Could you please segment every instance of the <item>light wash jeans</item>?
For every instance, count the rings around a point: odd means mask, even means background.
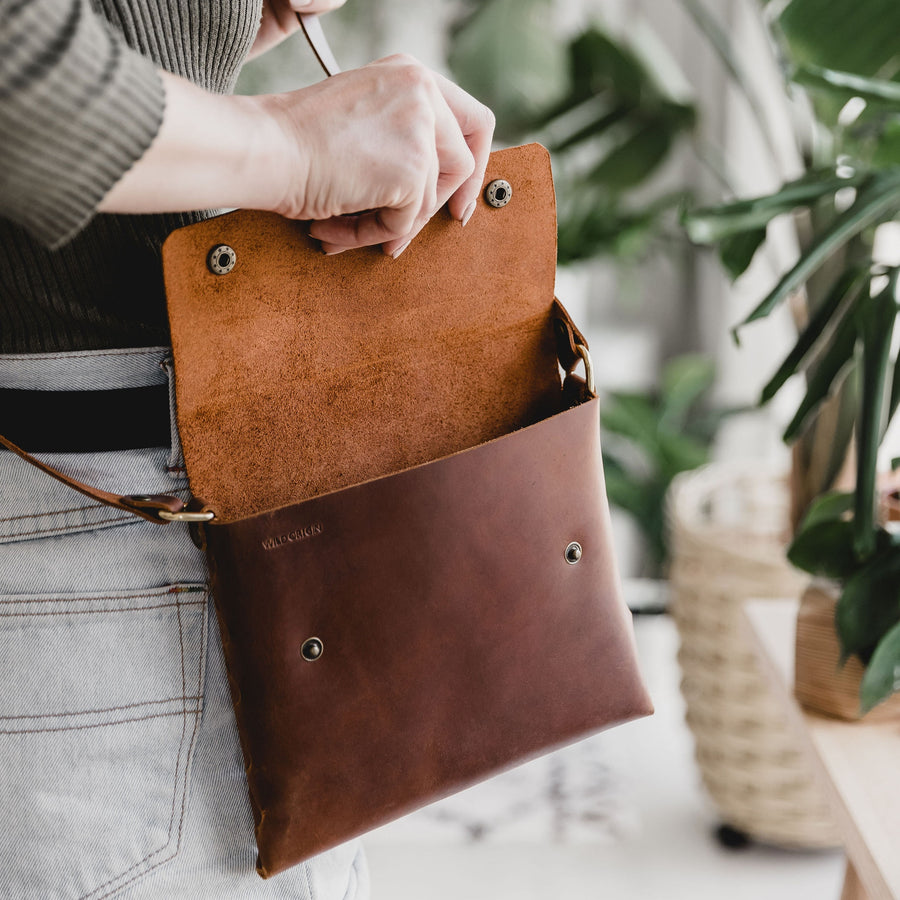
[[[182,525],[156,525],[88,500],[5,451],[0,451],[0,812],[0,898],[12,900],[244,900],[292,898],[307,900],[364,900],[368,895],[368,875],[359,845],[351,842],[264,882],[256,873],[252,818],[215,618],[207,591],[205,562]],[[50,390],[132,387],[167,381],[167,347],[150,349],[0,357],[0,387]],[[172,447],[88,454],[42,454],[43,459],[88,483],[120,493],[161,493],[187,489],[175,434]]]

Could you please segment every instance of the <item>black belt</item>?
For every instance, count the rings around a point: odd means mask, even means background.
[[[112,390],[68,391],[52,391],[0,389],[0,433],[23,449],[33,452],[92,452],[170,446],[169,392],[167,383],[151,386]]]

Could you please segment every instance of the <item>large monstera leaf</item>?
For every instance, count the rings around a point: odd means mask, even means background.
[[[893,0],[792,0],[781,14],[779,23],[791,50],[791,57],[799,64],[893,80],[900,72],[900,4]]]

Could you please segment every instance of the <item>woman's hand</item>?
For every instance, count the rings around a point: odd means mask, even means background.
[[[305,173],[305,177],[290,179],[276,210],[289,217],[314,220],[310,232],[329,253],[381,243],[386,253],[397,256],[445,202],[451,215],[465,224],[474,210],[490,151],[494,125],[493,113],[454,84],[407,56],[394,56],[334,77],[304,90],[269,98],[288,140],[288,171]]]
[[[381,243],[385,252],[396,257],[445,202],[451,215],[465,224],[475,208],[491,146],[494,120],[490,111],[455,85],[407,56],[396,56],[327,79],[311,87],[288,93],[256,97],[214,95],[170,73],[160,72],[166,91],[165,115],[157,137],[145,154],[108,193],[98,207],[102,212],[147,213],[230,207],[272,210],[295,219],[312,220],[310,231],[328,253]]]
[[[278,44],[298,30],[299,26],[297,14],[319,14],[329,12],[342,6],[346,0],[308,0],[305,4],[300,0],[263,0],[262,15],[259,29],[247,58],[255,58]]]

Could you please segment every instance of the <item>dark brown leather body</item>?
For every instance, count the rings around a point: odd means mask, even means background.
[[[619,596],[601,464],[597,400],[574,375],[561,382],[558,360],[571,372],[577,335],[553,297],[555,216],[548,157],[534,145],[493,154],[487,180],[502,177],[513,183],[513,201],[502,210],[480,209],[467,229],[441,218],[396,263],[364,250],[339,263],[316,253],[296,224],[258,213],[238,213],[175,232],[165,249],[181,431],[192,490],[217,517],[203,530],[257,830],[260,875],[267,876],[499,770],[602,728],[652,712],[635,660],[630,617]],[[217,242],[232,245],[245,269],[239,278],[209,275],[204,256]],[[307,662],[300,650],[312,636],[322,642],[322,656]],[[577,564],[566,562],[565,549],[576,540],[584,550]]]
[[[246,755],[262,872],[270,874],[506,767],[601,728],[650,713],[651,707],[636,667],[629,615],[619,598],[609,540],[600,458],[597,399],[519,431],[440,461],[248,519],[208,529],[214,589]],[[314,635],[325,648],[319,660],[304,662],[299,648]],[[577,540],[584,547],[581,561],[571,566],[564,556],[568,543]]]

